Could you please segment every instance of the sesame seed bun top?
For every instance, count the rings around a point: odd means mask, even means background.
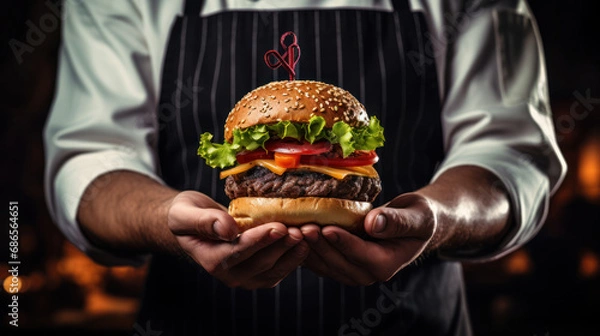
[[[342,121],[354,127],[366,126],[370,122],[364,106],[351,93],[336,86],[316,81],[304,80],[295,80],[293,81],[284,81],[272,82],[257,88],[245,95],[233,108],[226,119],[224,136],[227,143],[232,141],[234,129],[244,129],[256,125],[278,123],[276,122],[287,120],[295,122],[307,122],[313,116],[322,116],[326,122],[325,127],[332,127],[335,122]]]

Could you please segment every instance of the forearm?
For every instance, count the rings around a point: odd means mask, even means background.
[[[86,190],[81,200],[78,211],[78,221],[83,232],[93,244],[100,248],[109,250],[122,255],[145,253],[153,251],[182,254],[179,245],[167,225],[167,214],[172,200],[178,192],[138,173],[127,171],[117,171],[102,175],[93,181]]]
[[[436,214],[437,228],[427,250],[438,250],[444,255],[450,256],[473,253],[483,253],[497,247],[512,225],[512,216],[509,198],[500,180],[492,173],[482,168],[471,166],[460,166],[448,170],[437,178],[435,182],[417,191],[430,200]]]

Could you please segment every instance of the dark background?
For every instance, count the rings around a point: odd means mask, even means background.
[[[580,102],[575,111],[570,108],[584,96],[600,99],[600,58],[597,51],[600,40],[600,21],[593,1],[531,0],[530,4],[537,19],[544,43],[554,117],[559,143],[569,165],[569,172],[563,184],[551,201],[548,219],[539,234],[523,248],[499,260],[483,264],[465,264],[467,292],[476,335],[568,335],[597,333],[600,328],[599,318],[594,314],[600,307],[600,165],[600,102],[585,106]],[[2,161],[0,173],[2,205],[14,200],[19,201],[21,288],[19,297],[20,329],[75,331],[79,334],[108,331],[112,334],[131,335],[141,287],[146,269],[122,267],[108,268],[97,265],[64,240],[49,218],[43,195],[44,156],[41,133],[53,95],[60,27],[53,5],[56,1],[29,0],[6,3],[2,6],[0,33],[0,123],[1,133],[0,154]],[[9,46],[11,40],[25,41],[30,25],[46,28],[41,42],[18,60]],[[8,323],[6,312],[9,295],[0,287],[1,331]],[[8,250],[0,253],[0,283],[8,276],[7,266]],[[8,246],[6,229],[0,235],[1,246]]]

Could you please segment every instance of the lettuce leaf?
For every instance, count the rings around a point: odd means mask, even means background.
[[[206,132],[201,135],[199,145],[197,152],[198,155],[205,159],[206,163],[213,168],[217,167],[222,168],[235,165],[236,161],[236,155],[241,145],[228,143],[216,144],[211,142],[213,135],[207,132]]]
[[[236,154],[244,150],[254,150],[258,148],[263,148],[266,141],[273,137],[280,138],[293,138],[299,140],[305,140],[310,143],[323,139],[327,140],[333,144],[339,144],[345,158],[357,150],[373,150],[383,146],[385,140],[380,122],[375,116],[370,117],[369,126],[359,127],[353,127],[342,121],[336,122],[331,129],[325,129],[325,119],[320,116],[312,116],[307,123],[298,123],[287,121],[281,121],[274,124],[253,126],[245,129],[237,129],[233,131],[233,142],[220,144],[211,143],[213,136],[209,133],[203,133],[200,138],[199,148],[197,152],[206,162],[211,167],[225,168],[236,164]]]
[[[308,142],[312,144],[317,140],[326,136],[323,131],[326,123],[324,118],[320,116],[314,116],[309,119],[308,124],[304,124],[303,127],[304,133],[304,137]]]

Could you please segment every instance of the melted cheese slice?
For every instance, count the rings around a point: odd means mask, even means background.
[[[305,170],[325,174],[337,179],[342,179],[349,175],[354,175],[378,178],[378,174],[372,166],[365,166],[337,168],[323,166],[307,165],[302,164],[297,167],[292,169],[297,170]],[[274,160],[263,160],[261,159],[242,164],[221,172],[219,177],[223,179],[231,175],[234,175],[242,173],[250,169],[255,166],[260,166],[265,168],[278,175],[281,175],[289,169],[284,168],[277,165]]]

